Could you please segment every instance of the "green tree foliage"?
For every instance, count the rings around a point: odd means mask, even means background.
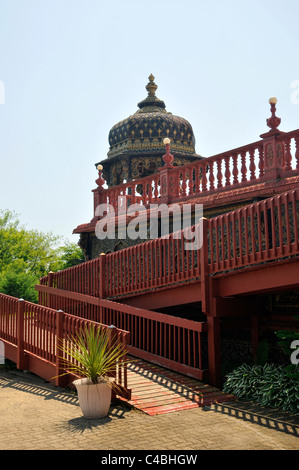
[[[81,249],[77,244],[66,241],[64,245],[59,249],[60,253],[60,262],[59,269],[66,269],[70,267],[74,266],[84,261],[84,255]]]
[[[37,284],[38,280],[34,275],[25,272],[19,271],[15,271],[12,269],[8,269],[0,274],[0,292],[10,296],[18,298],[22,298],[28,301],[36,303],[38,300],[38,293],[35,289],[35,284]]]
[[[16,214],[7,210],[5,211],[0,211],[0,292],[16,297],[35,302],[37,301],[37,294],[33,286],[38,283],[40,278],[48,274],[49,271],[57,271],[74,265],[83,261],[83,255],[82,251],[78,246],[50,233],[43,233],[36,230],[28,230],[21,226],[18,218]]]

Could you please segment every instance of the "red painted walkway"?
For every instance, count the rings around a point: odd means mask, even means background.
[[[217,403],[235,400],[235,397],[225,394],[218,389],[209,385],[199,381],[147,362],[137,359],[132,358],[132,362],[128,365],[128,388],[132,388],[132,398],[128,403],[135,408],[140,410],[150,415],[162,414]]]

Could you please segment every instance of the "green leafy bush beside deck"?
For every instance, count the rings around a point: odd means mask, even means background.
[[[256,402],[265,407],[278,408],[295,414],[299,414],[299,370],[298,366],[291,364],[285,367],[272,364],[258,365],[250,365],[244,364],[227,375],[223,391],[234,395],[241,399],[251,400]]]

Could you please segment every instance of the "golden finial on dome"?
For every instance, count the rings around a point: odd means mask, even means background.
[[[150,74],[149,78],[148,76],[149,82],[146,87],[146,89],[148,92],[149,96],[154,96],[156,91],[158,87],[155,83],[154,81],[155,77],[154,78],[153,74]]]
[[[154,81],[155,78],[153,74],[150,74],[148,78],[150,80],[149,81],[145,88],[148,92],[148,96],[145,99],[138,103],[138,107],[141,109],[136,112],[138,113],[143,112],[141,113],[148,112],[166,112],[165,109],[165,103],[157,97],[155,93],[158,87]]]

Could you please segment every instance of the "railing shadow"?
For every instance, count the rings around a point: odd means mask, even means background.
[[[291,414],[275,409],[270,409],[264,408],[255,403],[239,401],[237,403],[231,404],[224,404],[214,403],[211,405],[202,407],[204,411],[209,411],[223,414],[255,424],[274,430],[298,437],[299,437],[299,415],[289,415]]]
[[[63,389],[54,386],[47,382],[43,385],[38,381],[43,381],[33,374],[16,371],[7,371],[0,369],[0,388],[10,388],[35,395],[42,396],[46,400],[51,400],[60,401],[78,406],[79,406],[77,396],[71,390]]]
[[[26,373],[15,370],[8,371],[0,368],[0,390],[4,388],[9,388],[23,392],[28,393],[42,397],[45,400],[53,400],[73,405],[79,407],[77,395],[74,391],[58,387],[48,382],[42,383],[43,380],[31,373]],[[120,406],[118,401],[112,403],[110,408],[109,413],[106,417],[99,419],[88,419],[81,416],[72,419],[65,423],[61,424],[61,427],[75,433],[80,433],[103,425],[115,418],[122,420],[131,409],[125,406]]]
[[[181,382],[177,376],[177,378],[173,378],[170,376],[176,374],[163,368],[160,370],[151,369],[151,367],[147,368],[139,359],[129,358],[133,361],[129,363],[127,367],[129,371],[133,372],[143,378],[150,380],[152,383],[157,384],[165,389],[189,400],[197,402],[203,395],[205,390],[204,389],[196,388],[196,382],[198,382],[198,387],[202,386],[205,387],[205,383],[198,381],[194,378],[194,383],[186,384],[183,379]],[[132,392],[134,394],[134,386]]]

